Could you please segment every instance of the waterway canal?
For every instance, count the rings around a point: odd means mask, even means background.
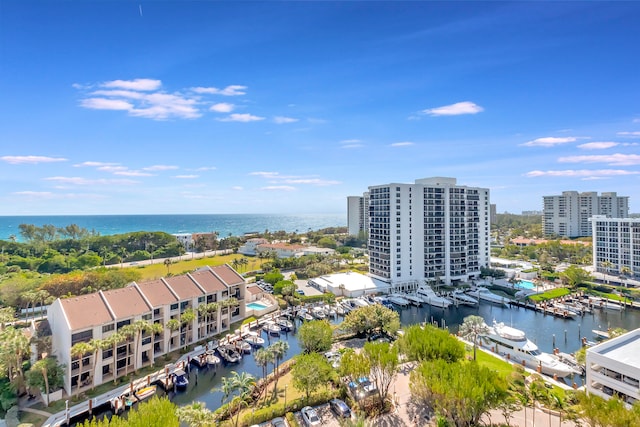
[[[407,308],[400,311],[401,322],[404,327],[421,322],[430,322],[446,328],[455,333],[465,317],[472,314],[482,316],[489,325],[495,320],[525,331],[527,337],[538,345],[542,351],[552,352],[554,346],[563,352],[572,353],[581,347],[581,337],[585,337],[590,341],[595,341],[592,329],[605,330],[618,327],[630,330],[640,327],[640,310],[630,309],[620,312],[595,309],[593,313],[571,319],[562,319],[523,308],[503,308],[482,302],[478,307],[463,306],[440,309],[429,306]],[[245,355],[239,363],[200,369],[192,365],[189,388],[184,392],[170,393],[170,399],[178,405],[185,405],[195,401],[204,402],[208,408],[214,410],[221,405],[222,393],[217,390],[221,383],[220,379],[234,371],[240,372],[245,371],[260,379],[263,370],[256,365],[252,355]],[[300,353],[300,348],[294,333],[283,334],[279,337],[272,337],[263,332],[266,346],[280,339],[288,341],[290,347],[283,361]],[[109,410],[101,415],[110,415]],[[576,382],[581,383],[580,379],[576,378]],[[165,394],[159,389],[160,394]]]

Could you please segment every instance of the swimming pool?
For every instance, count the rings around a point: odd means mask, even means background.
[[[515,286],[522,289],[531,290],[535,289],[535,284],[532,282],[528,280],[526,280],[520,279],[519,282],[516,283]]]
[[[262,310],[268,307],[268,306],[260,302],[253,302],[246,304],[246,306],[247,309],[258,310]]]

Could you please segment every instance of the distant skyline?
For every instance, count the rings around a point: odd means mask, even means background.
[[[542,196],[569,191],[612,191],[630,197],[630,212],[640,212],[640,57],[638,53],[640,4],[636,2],[360,2],[84,1],[3,0],[0,17],[0,215],[299,213],[346,213],[346,196],[360,195],[370,186],[437,176],[455,177],[460,185],[488,187],[498,212],[542,209]]]

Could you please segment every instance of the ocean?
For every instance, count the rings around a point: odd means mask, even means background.
[[[138,231],[160,231],[172,234],[181,233],[211,232],[217,231],[221,238],[231,235],[238,236],[251,232],[280,231],[305,233],[310,230],[317,230],[328,227],[337,227],[346,226],[346,214],[194,214],[168,215],[110,215],[46,216],[0,216],[0,240],[9,240],[10,236],[16,236],[17,241],[21,241],[19,224],[32,224],[40,227],[46,224],[50,224],[60,228],[68,225],[75,224],[90,231],[94,230],[101,235],[112,235]]]

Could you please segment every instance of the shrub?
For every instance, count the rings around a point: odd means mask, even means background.
[[[293,413],[294,412],[287,412],[286,414],[286,418],[288,423],[290,427],[300,427],[300,426],[297,419]]]

